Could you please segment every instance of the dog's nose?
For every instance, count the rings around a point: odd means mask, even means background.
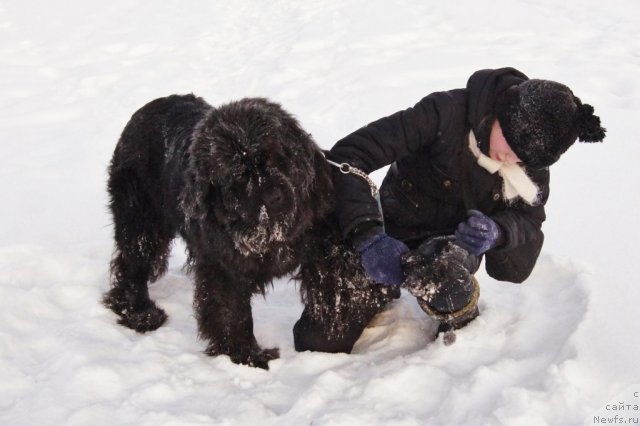
[[[275,186],[268,189],[263,193],[262,198],[268,210],[279,212],[283,207],[285,199],[283,191],[279,187]]]

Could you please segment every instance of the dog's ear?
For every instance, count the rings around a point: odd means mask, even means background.
[[[224,205],[221,187],[213,184],[208,179],[199,179],[196,173],[188,172],[185,184],[185,188],[181,195],[180,206],[188,222],[191,220],[201,221],[208,217],[212,217],[216,219],[216,223],[224,225],[229,223],[238,218],[237,212],[227,210]]]
[[[181,194],[180,207],[184,214],[187,221],[192,220],[201,220],[207,215],[208,209],[208,204],[207,200],[210,196],[210,183],[207,179],[203,179],[196,171],[192,163],[185,176],[184,189]]]
[[[203,220],[211,213],[217,213],[211,210],[217,205],[222,206],[222,197],[220,188],[224,179],[231,179],[230,170],[228,167],[221,167],[215,164],[214,155],[212,155],[212,144],[202,143],[205,139],[200,136],[198,143],[194,143],[190,149],[190,155],[189,162],[185,175],[184,188],[181,194],[180,202],[180,206],[187,220]]]
[[[236,210],[229,210],[225,205],[223,199],[222,190],[220,187],[210,186],[209,195],[206,201],[207,207],[212,213],[218,224],[226,225],[236,220],[240,217]]]

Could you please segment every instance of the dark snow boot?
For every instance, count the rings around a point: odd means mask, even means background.
[[[441,322],[437,333],[447,333],[463,327],[479,315],[477,304],[479,296],[479,284],[473,275],[479,266],[479,259],[454,243],[451,236],[432,238],[407,255],[403,259],[403,266],[406,278],[404,285],[417,300],[421,308],[431,317]],[[452,343],[455,336],[451,333],[448,337],[448,343]]]

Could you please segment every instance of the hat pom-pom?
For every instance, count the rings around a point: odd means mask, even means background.
[[[600,142],[605,138],[606,129],[601,126],[600,118],[594,114],[594,109],[591,105],[578,103],[577,116],[577,125],[578,137],[581,142],[586,142],[590,143],[595,142]]]

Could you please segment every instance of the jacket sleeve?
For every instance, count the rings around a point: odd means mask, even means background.
[[[450,92],[437,92],[424,98],[414,106],[368,124],[337,142],[329,153],[329,158],[338,163],[345,162],[364,171],[368,174],[432,143],[436,138],[441,125],[447,119],[443,117],[443,112],[451,109],[446,107],[451,100]],[[334,167],[334,179],[336,191],[338,220],[345,239],[360,224],[370,221],[382,223],[382,219],[377,202],[372,196],[370,187],[363,179],[357,176],[344,174]]]
[[[500,225],[504,233],[504,243],[495,249],[489,250],[486,254],[486,269],[488,274],[496,280],[520,283],[529,277],[536,263],[544,241],[544,235],[541,229],[542,224],[546,218],[544,206],[549,196],[549,170],[542,170],[531,176],[540,188],[540,200],[536,206],[530,206],[519,200],[514,206],[498,212],[492,215],[492,219]]]

